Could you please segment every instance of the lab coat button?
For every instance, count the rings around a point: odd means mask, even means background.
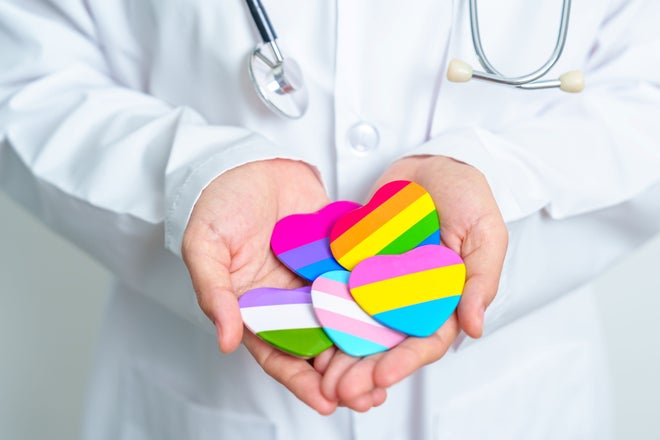
[[[354,125],[348,130],[347,137],[348,142],[354,154],[362,156],[367,154],[378,146],[379,142],[379,134],[376,128],[370,124],[365,122],[361,122]]]

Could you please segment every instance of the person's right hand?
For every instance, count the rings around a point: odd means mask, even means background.
[[[246,291],[259,287],[298,288],[306,283],[279,262],[270,249],[270,238],[275,222],[291,214],[314,212],[329,204],[329,199],[315,172],[306,163],[277,159],[250,163],[231,170],[217,177],[202,193],[193,210],[183,238],[182,255],[190,274],[200,307],[215,325],[220,351],[227,353],[236,349],[241,340],[264,370],[281,383],[306,404],[322,414],[332,413],[339,403],[362,411],[385,401],[385,390],[375,390],[359,397],[355,404],[327,399],[321,391],[323,368],[318,367],[330,362],[336,351],[331,348],[317,358],[316,370],[309,362],[284,353],[261,340],[249,331],[243,332],[243,324],[237,299]]]

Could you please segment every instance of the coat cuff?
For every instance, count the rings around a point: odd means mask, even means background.
[[[516,150],[507,141],[484,130],[470,127],[446,131],[423,144],[407,152],[405,156],[418,155],[443,155],[468,164],[479,170],[485,176],[504,219],[507,223],[523,218],[530,214],[543,208],[548,202],[549,198],[546,191],[533,173],[524,166],[515,155],[507,153]]]

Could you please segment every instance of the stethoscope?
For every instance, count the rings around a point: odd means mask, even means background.
[[[279,115],[293,119],[298,119],[304,115],[308,107],[309,99],[300,68],[294,60],[284,57],[277,43],[277,36],[260,0],[245,0],[263,43],[255,48],[250,57],[249,72],[251,80],[259,97],[270,109]],[[581,71],[570,71],[563,74],[557,79],[549,80],[542,79],[556,63],[563,52],[566,40],[570,13],[571,0],[563,0],[560,25],[554,50],[549,58],[540,68],[528,74],[516,77],[507,77],[496,70],[486,56],[481,41],[477,8],[477,0],[470,0],[469,6],[472,41],[478,60],[485,71],[476,71],[466,62],[454,58],[449,64],[446,76],[450,82],[465,82],[474,78],[528,90],[555,88],[568,92],[580,92],[584,87],[584,78]]]

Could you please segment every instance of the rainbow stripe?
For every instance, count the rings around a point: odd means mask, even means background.
[[[375,255],[401,254],[419,246],[440,243],[440,227],[437,212],[432,198],[424,188],[414,182],[404,181],[394,181],[385,185],[378,190],[368,204],[345,215],[336,222],[330,234],[330,248],[335,258],[345,269],[352,270],[360,261]]]
[[[372,257],[362,262],[355,267],[349,279],[350,292],[357,303],[378,322],[409,335],[423,337],[432,334],[449,318],[457,306],[465,283],[466,270],[460,256],[444,246],[426,245],[401,255],[381,256]]]
[[[332,341],[343,351],[348,354],[357,357],[366,356],[387,350],[405,339],[406,335],[385,327],[366,314],[353,299],[348,289],[349,272],[341,270],[326,273],[316,279],[313,284],[311,293],[315,313],[324,330]]]
[[[260,288],[248,291],[239,298],[239,305],[244,323],[247,328],[262,339],[279,349],[295,356],[307,358],[316,356],[326,349],[332,346],[332,342],[322,329],[313,311],[310,286],[292,290],[272,288]]]

